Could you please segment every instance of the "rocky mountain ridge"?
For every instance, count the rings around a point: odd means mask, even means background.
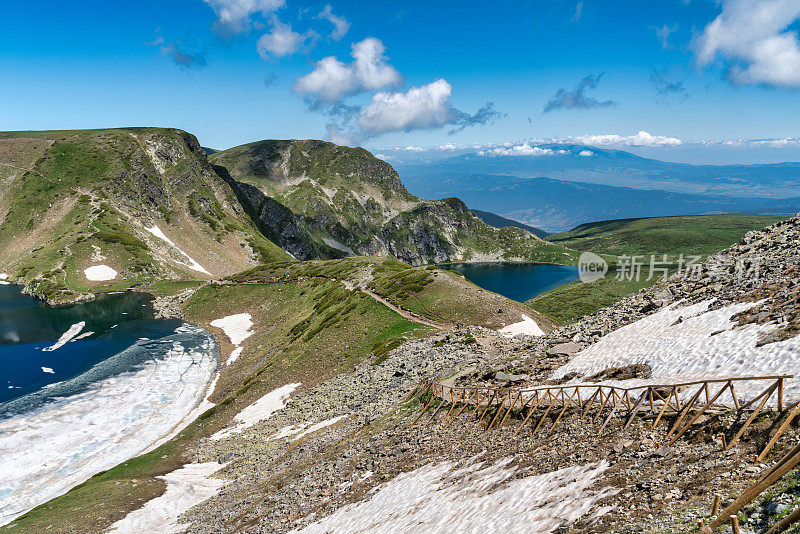
[[[565,264],[573,259],[573,252],[545,242],[519,227],[494,228],[481,221],[458,199],[422,200],[407,191],[395,170],[387,163],[374,157],[364,149],[343,147],[325,141],[263,141],[240,146],[213,154],[210,159],[244,200],[243,205],[254,214],[266,234],[299,259],[323,259],[357,255],[391,255],[414,265],[458,261],[545,261]],[[264,194],[260,198],[253,188]]]

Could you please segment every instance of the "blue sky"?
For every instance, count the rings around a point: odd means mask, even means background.
[[[405,147],[471,149],[476,146],[567,140],[625,148],[650,156],[698,161],[771,161],[799,159],[800,53],[797,36],[800,7],[798,0],[662,0],[656,1],[547,0],[526,2],[410,1],[400,3],[339,1],[314,3],[288,0],[178,0],[123,2],[5,2],[0,28],[1,130],[81,128],[144,125],[179,127],[195,133],[205,146],[222,148],[264,138],[323,138],[361,146],[401,160]]]

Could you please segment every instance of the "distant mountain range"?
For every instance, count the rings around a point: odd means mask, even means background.
[[[800,211],[800,163],[788,163],[753,165],[695,165],[665,162],[639,157],[623,151],[602,149],[580,145],[539,145],[538,155],[502,155],[504,150],[463,155],[422,165],[404,165],[399,167],[400,174],[410,192],[425,198],[460,197],[472,209],[488,211],[548,231],[559,231],[587,222],[605,219],[694,214],[739,213],[792,214]]]

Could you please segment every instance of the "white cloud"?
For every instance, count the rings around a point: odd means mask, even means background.
[[[302,34],[292,31],[291,25],[285,24],[276,18],[272,19],[272,32],[262,35],[257,42],[257,49],[262,58],[266,59],[270,56],[281,57],[293,54],[307,41],[315,39],[316,33],[310,30]]]
[[[321,18],[329,21],[335,27],[330,35],[330,38],[337,41],[343,38],[350,28],[350,23],[343,17],[334,15],[332,12],[332,8],[329,4],[325,6],[324,10],[317,15],[317,18]]]
[[[232,36],[242,32],[249,28],[249,20],[251,16],[256,13],[260,13],[265,16],[284,6],[285,0],[205,0],[205,2],[211,6],[218,18],[214,28],[219,33],[228,36]]]
[[[784,31],[800,17],[800,3],[796,0],[725,0],[721,14],[706,27],[695,43],[698,64],[705,67],[716,58],[721,58],[726,62],[728,77],[734,84],[759,84],[800,90],[800,44],[796,31]]]
[[[573,142],[590,145],[599,146],[676,146],[684,143],[681,139],[673,137],[659,136],[655,136],[645,131],[640,131],[636,135],[628,136],[622,136],[614,134],[589,135],[564,138],[560,142]]]
[[[439,150],[452,151],[460,149],[465,147],[462,145],[456,145],[452,143],[447,143],[438,147]]]
[[[583,150],[578,153],[578,156],[585,157],[590,157],[594,156],[594,153],[588,150]]]
[[[394,131],[406,131],[441,127],[458,121],[459,112],[453,108],[450,102],[452,87],[446,80],[440,79],[427,85],[412,88],[406,93],[392,92],[380,92],[374,95],[368,105],[361,113],[358,119],[359,126],[367,135],[374,135]]]
[[[379,153],[375,153],[374,156],[378,159],[380,159],[388,162],[389,161],[399,161],[397,157],[390,155]]]
[[[417,152],[421,152],[424,150],[420,147],[416,146],[407,146],[402,150],[407,151]]]
[[[554,155],[556,152],[551,149],[532,145],[529,143],[525,143],[523,144],[515,145],[507,148],[500,147],[477,152],[478,156],[543,156]]]
[[[383,55],[385,48],[381,41],[370,37],[353,45],[351,54],[354,60],[347,65],[331,55],[318,62],[312,72],[295,80],[294,91],[298,94],[312,99],[314,105],[334,104],[339,102],[345,97],[365,91],[402,85],[402,77],[397,70],[386,62],[387,58]]]

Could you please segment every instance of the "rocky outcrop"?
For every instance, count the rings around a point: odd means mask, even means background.
[[[303,241],[305,250],[312,250],[317,254],[298,258],[338,258],[349,254],[394,256],[413,265],[458,261],[547,261],[566,264],[576,258],[562,247],[544,242],[523,229],[510,227],[498,229],[485,224],[456,198],[433,201],[421,200],[408,192],[391,166],[363,149],[343,147],[320,141],[262,141],[216,153],[210,158],[233,183],[248,184],[272,200],[272,210],[284,208],[292,212],[294,224],[304,236],[292,234],[294,242]],[[260,206],[265,203],[250,188],[238,187],[247,191],[248,203]],[[269,237],[279,240],[275,226],[259,215],[261,223],[271,227]],[[278,241],[287,250],[296,255],[284,242]]]

